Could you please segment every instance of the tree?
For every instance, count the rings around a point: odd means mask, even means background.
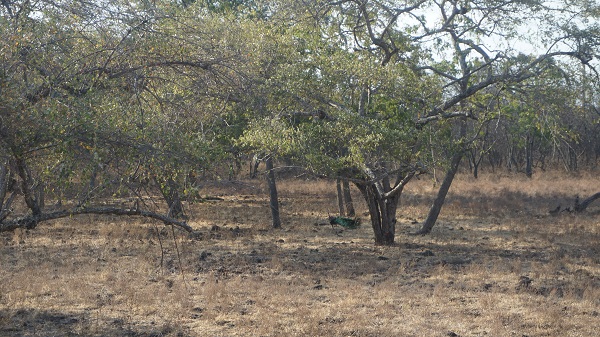
[[[356,185],[367,202],[376,244],[393,244],[395,236],[396,212],[403,188],[416,175],[425,172],[431,160],[426,149],[428,133],[443,133],[451,119],[459,117],[459,123],[466,123],[465,119],[487,121],[489,116],[478,116],[472,100],[494,86],[499,90],[541,75],[550,68],[555,58],[568,56],[588,63],[590,53],[597,44],[591,31],[583,28],[561,30],[566,34],[558,36],[548,30],[545,49],[537,55],[525,56],[508,47],[516,40],[528,37],[520,34],[519,27],[536,22],[544,26],[555,13],[569,8],[553,8],[533,2],[458,1],[411,1],[399,6],[394,2],[346,0],[333,3],[315,1],[310,4],[311,23],[299,28],[313,33],[302,34],[303,42],[298,61],[287,67],[284,72],[271,76],[272,84],[286,100],[265,119],[278,122],[275,139],[305,168],[332,176],[341,174]],[[463,155],[470,144],[462,131],[455,137],[441,137],[454,143],[450,168],[422,232],[433,226]],[[300,121],[282,118],[294,115],[291,111],[305,111],[309,109],[322,111],[323,118]],[[247,135],[261,133],[252,129],[263,124],[251,124]],[[566,42],[574,39],[580,41],[577,49]],[[434,17],[425,14],[435,9],[438,14]],[[447,120],[432,128],[425,126]],[[345,142],[346,137],[351,137],[351,144]],[[316,38],[304,39],[307,34]],[[503,50],[495,50],[497,44]]]
[[[376,244],[393,244],[395,239],[396,214],[404,187],[417,175],[442,162],[450,165],[425,227],[433,227],[462,157],[490,120],[512,113],[526,130],[525,147],[531,173],[534,149],[541,137],[530,105],[549,94],[539,89],[535,95],[527,85],[560,67],[558,62],[573,59],[592,71],[599,43],[593,20],[599,13],[597,6],[584,1],[572,4],[485,0],[451,1],[412,0],[400,5],[396,1],[345,0],[336,2],[281,0],[274,2],[251,1],[113,2],[108,9],[89,2],[2,1],[0,56],[0,192],[2,228],[33,227],[51,215],[60,217],[93,210],[93,198],[126,192],[140,197],[153,188],[164,196],[170,215],[183,215],[180,201],[191,175],[197,171],[218,176],[218,164],[233,160],[245,149],[276,161],[279,157],[313,172],[353,182],[367,202]],[[539,44],[527,56],[510,47],[531,37],[522,27],[536,23],[540,28]],[[63,197],[76,202],[49,213],[45,203],[54,188],[55,200]],[[9,215],[16,194],[17,190],[30,212],[24,217]],[[117,212],[141,215],[150,208],[140,202]],[[495,104],[501,96],[514,108],[509,111]],[[578,13],[578,20],[563,19]]]
[[[448,26],[442,30],[443,34],[447,34],[453,50],[453,56],[459,66],[458,77],[435,66],[429,68],[447,80],[449,85],[453,84],[457,86],[458,92],[456,98],[465,104],[467,98],[497,83],[507,87],[541,76],[554,66],[554,59],[558,57],[573,57],[584,63],[588,62],[589,55],[580,48],[561,48],[556,45],[572,36],[569,32],[561,37],[549,36],[545,43],[552,45],[536,56],[527,56],[519,54],[510,58],[510,49],[492,56],[488,55],[489,48],[483,43],[472,39],[478,36],[494,36],[498,31],[508,46],[511,39],[521,38],[515,28],[526,22],[539,25],[554,24],[554,21],[550,22],[543,15],[550,15],[558,9],[532,3],[489,4],[485,2],[473,1],[463,6],[451,1],[441,3],[437,6],[444,21]],[[467,147],[454,154],[451,164],[429,213],[419,232],[421,234],[429,233],[436,221],[453,179],[459,167],[460,158]],[[527,162],[526,171],[529,177],[532,173],[532,149],[534,142],[533,132],[529,129],[526,133],[525,145]],[[593,27],[589,32],[577,35],[577,39],[586,40],[585,44],[590,51],[599,45],[590,34],[597,28]],[[493,18],[488,26],[485,18]],[[475,20],[478,14],[484,20]],[[545,13],[540,16],[540,8]],[[529,19],[521,15],[526,15],[534,20]],[[578,29],[578,33],[584,33]],[[487,74],[482,78],[481,74]]]
[[[268,185],[269,190],[270,200],[269,204],[272,216],[272,228],[281,228],[281,222],[279,210],[279,205],[278,194],[276,185],[276,181],[273,163],[273,158],[270,156],[265,160],[266,164],[266,174]]]
[[[10,230],[19,227],[33,228],[41,221],[78,214],[91,213],[146,216],[192,231],[188,225],[171,216],[181,216],[179,189],[188,172],[208,169],[210,163],[226,156],[223,146],[228,146],[218,137],[230,130],[223,123],[215,123],[214,106],[224,107],[222,95],[228,95],[237,77],[227,63],[237,59],[237,51],[224,46],[217,52],[211,45],[224,37],[219,19],[209,16],[199,16],[190,9],[170,4],[152,4],[145,2],[112,2],[110,8],[102,8],[93,3],[76,1],[67,3],[47,1],[32,2],[4,1],[0,10],[1,41],[0,52],[0,185],[4,186],[0,192],[0,230]],[[129,207],[100,207],[93,204],[95,197],[118,196],[123,190],[139,199]],[[167,215],[158,214],[156,206],[145,204],[141,197],[150,187],[159,188],[167,202]],[[30,213],[11,215],[11,205],[19,193]],[[65,197],[71,202],[50,209],[44,204],[48,193],[59,200]],[[213,36],[198,40],[199,35],[179,38],[187,30],[215,32]]]

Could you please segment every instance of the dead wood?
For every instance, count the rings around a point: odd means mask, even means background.
[[[561,210],[561,205],[559,205],[554,209],[549,211],[549,214],[553,216],[555,216],[559,214],[560,214]]]
[[[600,198],[600,192],[598,192],[591,196],[581,201],[580,202],[579,196],[576,197],[574,205],[574,211],[577,212],[581,212],[585,210],[591,203]]]
[[[549,214],[554,216],[558,215],[563,212],[572,213],[579,213],[585,211],[590,204],[596,200],[600,198],[600,191],[587,198],[581,201],[579,196],[576,196],[574,203],[572,207],[561,208],[561,205],[559,205],[554,209],[549,211]]]
[[[138,216],[155,219],[161,221],[166,224],[176,226],[192,234],[193,230],[187,223],[168,216],[148,211],[137,209],[128,209],[112,207],[85,207],[68,210],[61,210],[47,213],[43,213],[36,215],[33,214],[3,222],[0,222],[0,232],[11,231],[20,228],[33,229],[41,222],[78,215],[89,214],[128,216]]]

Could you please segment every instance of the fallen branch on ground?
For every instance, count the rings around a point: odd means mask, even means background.
[[[176,226],[192,234],[193,230],[186,222],[164,215],[153,212],[136,209],[128,209],[112,207],[85,207],[68,210],[61,210],[48,213],[43,213],[37,216],[30,215],[10,220],[11,221],[0,222],[0,232],[11,231],[20,228],[33,229],[41,222],[78,215],[89,214],[128,216],[140,216],[159,220],[166,224]]]
[[[600,198],[600,192],[597,193],[581,201],[579,200],[579,196],[577,196],[575,202],[574,206],[574,210],[575,212],[579,212],[583,211],[595,200]]]
[[[580,196],[576,196],[574,203],[572,207],[561,208],[561,205],[559,205],[554,209],[549,211],[549,214],[554,216],[558,215],[563,212],[574,213],[572,212],[579,213],[585,211],[590,204],[596,200],[600,198],[600,192],[598,192],[589,197],[580,201]]]

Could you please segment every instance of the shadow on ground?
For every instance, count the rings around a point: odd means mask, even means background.
[[[171,326],[152,326],[152,322],[147,326],[137,326],[129,323],[122,319],[108,320],[84,313],[66,313],[58,311],[44,311],[29,309],[20,309],[16,310],[0,310],[0,336],[21,337],[43,337],[50,336],[73,337],[77,336],[94,337],[160,337],[169,336],[186,337],[190,335]]]

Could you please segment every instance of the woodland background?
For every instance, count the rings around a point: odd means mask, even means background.
[[[419,233],[427,233],[433,227],[461,162],[477,177],[483,168],[489,172],[524,172],[528,177],[551,166],[571,172],[597,168],[600,142],[596,60],[599,46],[598,5],[591,1],[412,1],[406,2],[350,1],[132,1],[2,1],[0,61],[0,229],[33,228],[43,221],[87,213],[150,217],[192,231],[181,219],[186,215],[180,200],[199,197],[204,182],[238,178],[250,161],[252,176],[261,160],[266,163],[273,227],[280,226],[275,172],[286,166],[299,173],[340,180],[346,192],[353,184],[367,203],[376,244],[393,244],[395,239],[396,214],[403,189],[415,177],[442,169],[440,191]],[[137,197],[131,206],[103,205],[105,197],[123,195]],[[143,198],[162,194],[165,203],[146,203]],[[17,201],[26,206],[27,212],[14,212]]]
[[[600,117],[598,60],[600,41],[600,6],[592,0],[424,0],[126,1],[0,0],[0,333],[15,336],[192,336],[201,335],[454,336],[592,336],[599,330],[599,227],[597,216]],[[330,215],[361,219],[361,226],[353,230],[330,224]]]

